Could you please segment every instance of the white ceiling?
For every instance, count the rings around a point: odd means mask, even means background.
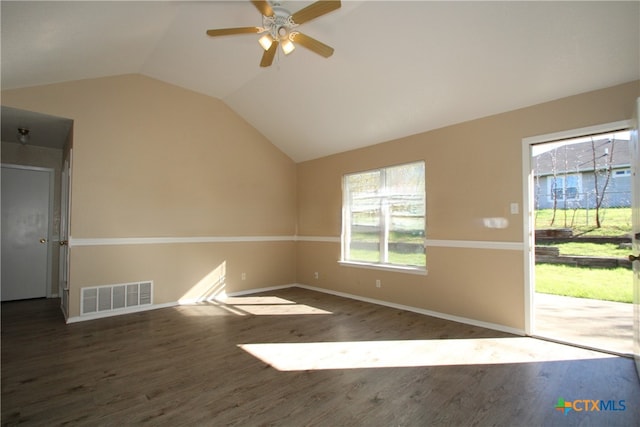
[[[205,33],[206,29],[261,25],[261,15],[248,0],[231,1],[117,2],[74,1],[70,2],[1,2],[2,89],[9,89],[72,80],[130,73],[139,73],[221,99],[295,161],[308,160],[566,96],[640,79],[640,2],[575,2],[343,1],[340,9],[302,25],[299,30],[335,48],[335,54],[327,60],[299,46],[290,56],[277,55],[272,68],[258,67],[262,51],[255,34],[210,38]],[[292,13],[313,2],[307,1],[287,1],[283,3]]]

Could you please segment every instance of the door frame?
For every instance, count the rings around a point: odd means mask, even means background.
[[[534,178],[532,173],[531,156],[531,149],[533,145],[553,142],[597,134],[631,129],[632,120],[624,120],[608,123],[570,130],[522,138],[522,171],[523,175],[522,184],[523,198],[522,202],[523,224],[524,268],[524,316],[525,334],[529,336],[533,335],[535,330],[535,246],[534,199]]]
[[[68,317],[69,287],[69,269],[70,265],[69,248],[69,244],[71,204],[71,185],[72,163],[72,156],[73,150],[69,148],[68,156],[64,159],[61,174],[60,212],[61,212],[59,236],[59,262],[58,293],[61,309],[66,320]]]
[[[640,252],[640,238],[637,234],[640,230],[636,227],[640,226],[640,168],[639,164],[640,158],[640,142],[639,138],[640,116],[640,97],[636,99],[632,122],[630,143],[632,164],[632,251],[630,255],[638,255]],[[640,261],[632,261],[633,287],[633,303],[634,307],[633,314],[633,355],[637,373],[640,379]]]
[[[54,204],[55,172],[53,168],[42,167],[22,165],[7,163],[0,163],[1,168],[7,168],[24,170],[42,172],[47,172],[49,181],[48,202],[48,227],[46,239],[47,256],[46,263],[46,298],[51,298],[55,296],[52,290],[53,253],[52,248],[52,242],[54,218]]]

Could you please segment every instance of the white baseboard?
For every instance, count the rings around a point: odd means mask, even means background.
[[[290,284],[286,285],[281,285],[269,287],[260,288],[229,293],[227,296],[231,297],[247,295],[264,292],[289,288],[299,286],[296,284]]]
[[[67,324],[110,317],[158,309],[172,307],[179,305],[179,302],[169,302],[169,303],[145,305],[143,306],[138,306],[115,310],[112,310],[101,313],[100,312],[88,314],[80,316],[73,316],[66,319]]]
[[[225,297],[229,297],[240,296],[288,288],[296,286],[295,284],[284,285],[252,289],[229,293],[223,292],[208,300],[196,299],[181,300],[167,303],[138,306],[115,310],[93,313],[87,315],[67,317],[65,322],[68,324],[122,315],[146,311],[185,305],[196,304],[208,301],[217,300],[224,301]]]
[[[502,325],[476,320],[419,308],[370,298],[342,292],[301,284],[297,284],[294,286],[315,291],[352,299],[393,308],[425,315],[443,319],[499,331],[522,336],[526,335],[524,330],[514,328]]]
[[[205,302],[218,301],[224,301],[226,298],[231,297],[247,295],[264,292],[288,288],[296,286],[295,284],[290,284],[286,285],[281,285],[269,287],[258,288],[228,293],[224,290],[218,293],[207,298],[200,298],[180,299],[177,303],[177,305],[185,305],[196,304]]]
[[[524,330],[514,328],[506,326],[448,314],[390,302],[332,290],[323,288],[296,283],[292,284],[258,288],[228,293],[224,293],[217,295],[215,299],[222,301],[227,297],[235,297],[296,287],[356,300],[397,309],[457,322],[513,334],[521,336],[526,336]],[[80,316],[75,316],[67,318],[66,323],[73,323],[139,312],[183,305],[196,304],[202,302],[202,300],[181,300],[181,301],[133,307],[126,309],[119,310]]]

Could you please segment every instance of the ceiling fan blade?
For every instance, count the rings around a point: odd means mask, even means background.
[[[274,41],[268,50],[264,52],[260,64],[261,67],[269,67],[272,63],[274,59],[279,43],[278,41]]]
[[[212,37],[219,36],[231,35],[240,34],[259,33],[261,29],[255,26],[253,27],[239,27],[235,28],[213,29],[207,30],[206,34]]]
[[[261,14],[265,16],[269,16],[269,17],[273,15],[273,11],[269,3],[265,0],[251,0],[255,7],[259,10]]]
[[[330,57],[334,52],[333,48],[313,38],[302,33],[298,32],[295,36],[293,41],[314,52],[326,58]]]
[[[301,24],[311,20],[335,10],[341,7],[341,0],[320,0],[292,14],[293,21],[297,24]]]

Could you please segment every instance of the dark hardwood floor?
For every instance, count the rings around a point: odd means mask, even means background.
[[[503,333],[298,288],[292,288],[215,303],[176,307],[65,325],[56,299],[2,303],[2,425],[119,425],[270,426],[377,426],[476,425],[521,426],[554,425],[640,425],[640,385],[631,359]],[[554,409],[560,397],[575,407],[566,413]]]

